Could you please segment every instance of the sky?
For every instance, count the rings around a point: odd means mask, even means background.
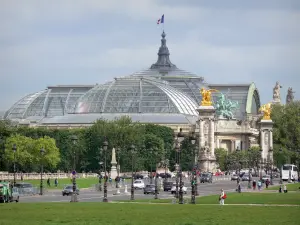
[[[254,82],[259,90],[262,104],[272,100],[273,88],[277,80],[282,85],[281,99],[284,103],[288,87],[292,87],[295,92],[295,100],[300,98],[300,0],[253,0],[249,1],[231,0],[123,0],[62,0],[58,1],[42,0],[0,0],[0,111],[9,109],[16,101],[28,94],[42,90],[54,85],[105,83],[115,77],[127,75],[149,67],[156,61],[162,29],[166,32],[171,61],[178,67],[204,77],[206,83],[241,84]],[[162,14],[166,15],[164,27],[155,24]]]

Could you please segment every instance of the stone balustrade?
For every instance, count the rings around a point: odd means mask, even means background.
[[[21,180],[21,177],[23,177],[23,180],[37,180],[41,178],[41,174],[39,173],[16,173],[16,180]],[[48,178],[52,179],[59,178],[57,179],[71,178],[73,174],[69,173],[43,173],[43,179],[48,179]],[[12,173],[0,173],[0,180],[13,180],[14,178],[14,174]],[[79,178],[97,177],[98,175],[95,173],[77,173],[76,177]]]

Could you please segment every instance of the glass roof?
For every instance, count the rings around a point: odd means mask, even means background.
[[[126,77],[122,78],[117,78],[113,81],[102,85],[99,85],[89,91],[79,99],[76,108],[75,113],[179,113],[191,115],[197,115],[196,108],[197,108],[197,104],[191,97],[180,91],[168,85],[168,82],[162,81],[155,79],[142,77],[138,78],[130,77]]]

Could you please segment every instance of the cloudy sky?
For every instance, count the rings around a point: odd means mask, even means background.
[[[25,95],[44,89],[49,85],[68,84],[92,84],[106,82],[114,77],[126,75],[148,67],[156,61],[158,48],[160,44],[161,27],[157,27],[156,22],[161,15],[165,15],[165,29],[172,62],[181,68],[203,76],[208,83],[246,83],[255,82],[259,90],[263,104],[272,99],[272,89],[278,80],[282,85],[281,98],[285,102],[287,88],[292,87],[296,92],[294,97],[300,100],[300,0],[253,0],[249,1],[233,0],[90,0],[62,0],[58,1],[42,0],[0,0],[0,110],[6,110],[16,101]]]

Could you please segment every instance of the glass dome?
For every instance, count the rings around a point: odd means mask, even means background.
[[[178,113],[190,115],[197,115],[196,109],[198,104],[188,95],[172,87],[165,81],[159,80],[149,77],[125,77],[123,78],[115,78],[115,80],[95,87],[82,96],[78,101],[76,105],[75,113]]]

